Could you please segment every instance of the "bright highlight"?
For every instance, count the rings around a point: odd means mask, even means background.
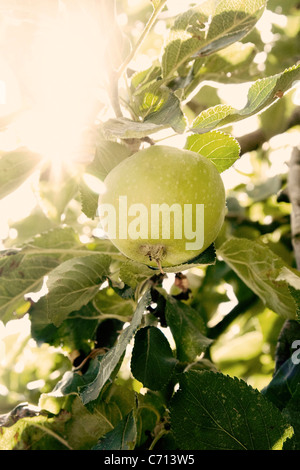
[[[56,18],[46,18],[40,21],[39,27],[32,48],[32,61],[29,66],[30,72],[31,95],[34,102],[32,107],[19,118],[17,125],[21,140],[29,147],[56,163],[63,161],[70,161],[75,157],[82,142],[82,134],[85,128],[95,120],[96,114],[97,97],[104,80],[103,51],[103,36],[96,18],[90,13],[86,11],[68,11],[59,11]]]

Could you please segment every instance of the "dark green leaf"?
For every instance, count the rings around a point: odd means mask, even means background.
[[[216,260],[216,256],[214,244],[211,244],[207,249],[194,258],[181,265],[170,267],[164,267],[164,270],[166,273],[179,272],[195,267],[202,265],[209,265],[214,264]]]
[[[265,387],[262,393],[273,403],[281,410],[286,407],[288,403],[293,396],[300,381],[300,354],[296,349],[290,359],[286,360],[276,373],[267,387]]]
[[[171,331],[175,341],[177,350],[177,358],[181,361],[194,361],[197,355],[201,355],[212,342],[212,340],[206,337],[204,324],[199,312],[183,302],[179,301],[162,291],[166,301],[165,311],[166,321]]]
[[[164,398],[161,393],[149,390],[144,394],[139,394],[138,397],[137,420],[137,441],[136,448],[139,449],[144,443],[150,439],[152,434],[162,418],[165,411]]]
[[[114,429],[103,436],[100,440],[91,450],[134,450],[135,444],[137,437],[137,432],[136,421],[133,409],[127,416],[120,421]]]
[[[147,291],[140,300],[137,307],[130,324],[126,329],[124,329],[120,335],[116,345],[107,352],[101,361],[99,372],[94,380],[86,386],[81,387],[79,391],[82,400],[85,404],[97,399],[100,392],[125,352],[127,346],[141,322],[144,312],[150,301],[149,291]]]
[[[281,449],[285,440],[292,435],[292,429],[279,410],[260,393],[241,380],[213,372],[190,371],[184,374],[181,381],[180,388],[176,393],[171,404],[171,428],[174,432],[177,443],[181,449],[190,450],[270,450]]]
[[[285,441],[283,450],[300,450],[300,411],[299,407],[300,397],[300,384],[298,384],[296,390],[293,395],[287,406],[283,411],[283,413],[286,417],[289,422],[293,426],[294,434],[292,438]]]
[[[141,382],[144,386],[153,390],[159,390],[163,388],[169,380],[174,370],[177,361],[174,357],[168,341],[162,332],[157,327],[146,327],[141,329],[136,333],[134,346],[132,354],[131,365],[131,371],[135,378]]]
[[[70,351],[81,350],[88,353],[90,349],[90,340],[94,337],[99,321],[97,317],[98,313],[91,302],[84,306],[78,311],[72,312],[68,318],[57,328],[53,323],[49,323],[46,308],[43,307],[43,302],[41,301],[33,305],[30,310],[31,330],[32,337],[40,344],[44,342],[57,347],[63,347]]]

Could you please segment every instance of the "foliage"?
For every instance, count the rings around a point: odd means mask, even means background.
[[[299,325],[300,279],[293,250],[290,220],[291,204],[285,196],[288,169],[282,170],[290,144],[299,131],[299,110],[289,92],[300,78],[299,2],[221,0],[186,3],[174,18],[168,0],[145,1],[129,8],[126,0],[116,1],[117,14],[126,14],[125,27],[119,27],[111,0],[94,1],[78,1],[79,9],[98,18],[101,25],[109,23],[104,61],[106,73],[106,93],[111,99],[100,101],[79,157],[72,166],[62,165],[63,178],[58,183],[53,176],[51,162],[25,146],[0,152],[0,197],[5,201],[31,177],[38,176],[35,189],[37,204],[27,216],[17,221],[9,221],[10,235],[4,237],[0,260],[0,372],[0,449],[58,450],[62,449],[89,450],[251,449],[256,450],[288,449],[299,450],[300,435],[299,406],[299,363],[290,355],[274,373],[277,340],[285,320]],[[97,216],[98,193],[89,181],[96,181],[100,189],[105,176],[118,164],[143,146],[159,143],[163,138],[199,153],[213,162],[225,180],[231,175],[236,183],[227,189],[227,215],[222,229],[214,245],[189,263],[165,269],[166,274],[127,259],[99,232]],[[32,31],[28,32],[28,48],[41,14],[27,2],[13,2],[10,9],[20,30],[31,24]],[[239,107],[225,102],[220,91],[224,87],[248,84],[244,89],[244,103]],[[141,52],[153,62],[142,70],[134,70],[134,60]],[[0,122],[3,135],[13,126],[15,116],[7,116]],[[269,38],[265,37],[259,22],[269,17]],[[51,1],[43,4],[50,16],[58,14]],[[167,32],[165,43],[154,24],[163,25]],[[12,334],[9,327],[25,324],[28,331],[24,337],[21,326]],[[251,120],[256,119],[257,129],[249,136]],[[134,27],[142,24],[143,28],[137,41]],[[250,168],[248,173],[240,171],[245,160]],[[63,2],[67,16],[71,8],[67,0]],[[245,124],[241,135],[235,125]]]

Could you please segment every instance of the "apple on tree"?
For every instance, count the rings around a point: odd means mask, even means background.
[[[220,175],[214,164],[208,159],[194,152],[166,146],[155,145],[139,151],[116,166],[107,176],[104,182],[106,190],[99,198],[99,210],[100,224],[116,247],[125,255],[135,261],[160,268],[182,264],[196,257],[208,247],[216,238],[223,224],[225,213],[225,189]]]

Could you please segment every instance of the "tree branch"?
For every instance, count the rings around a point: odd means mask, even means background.
[[[291,219],[291,224],[292,242],[296,261],[297,269],[300,270],[300,149],[297,147],[295,147],[292,153],[289,165],[288,183],[287,185],[289,197],[292,206]]]
[[[300,150],[298,147],[294,147],[290,160],[288,177],[287,190],[290,202],[292,206],[291,219],[291,225],[292,241],[297,268],[300,271]],[[292,346],[294,340],[299,339],[300,335],[300,325],[298,321],[294,320],[286,320],[279,335],[275,353],[275,373],[285,361],[291,357],[292,351],[291,344]]]
[[[258,298],[254,293],[251,297],[244,300],[239,301],[239,303],[226,315],[224,317],[221,321],[214,326],[208,329],[207,336],[211,339],[215,339],[219,337],[228,327],[235,319],[246,311],[250,308],[257,302]]]
[[[277,129],[273,135],[267,135],[261,127],[253,132],[244,135],[240,137],[236,138],[240,145],[241,149],[240,154],[243,155],[244,153],[256,150],[259,148],[272,137],[277,134]],[[291,115],[287,121],[285,126],[281,132],[285,132],[289,129],[295,126],[300,124],[300,106],[296,107]]]
[[[261,147],[263,143],[267,141],[267,138],[263,130],[263,129],[260,128],[250,133],[237,138],[235,139],[238,141],[241,148],[240,152],[241,156],[242,154],[256,150]]]

